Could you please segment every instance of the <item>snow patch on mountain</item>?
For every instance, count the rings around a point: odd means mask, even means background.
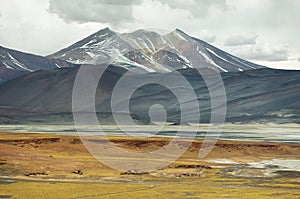
[[[228,60],[220,56],[216,53],[210,49],[209,48],[205,49],[220,59],[226,62],[230,62]]]
[[[233,56],[229,55],[231,58],[237,62],[238,62],[251,68],[252,69],[256,69],[256,68],[246,63],[240,61],[240,60]]]
[[[175,32],[174,30],[173,35],[179,39],[187,42],[187,39],[180,34],[176,31]]]
[[[247,70],[259,68],[263,68],[263,66],[256,65],[236,58],[225,52],[210,45],[205,42],[193,37],[191,37],[182,31],[177,29],[166,35],[161,35],[153,31],[139,30],[129,33],[120,33],[114,32],[108,29],[104,29],[52,55],[53,58],[57,58],[67,60],[73,63],[80,64],[96,64],[103,63],[103,61],[117,59],[113,63],[121,67],[129,68],[128,64],[132,64],[129,70],[145,70],[151,72],[168,72],[182,68],[202,68],[207,62],[209,68],[214,68],[221,72],[238,71],[240,70],[238,69]],[[168,58],[159,56],[167,56],[161,51],[166,51],[176,55]],[[212,58],[218,57],[222,62],[216,61]]]
[[[32,72],[34,71],[30,69],[29,69],[22,64],[9,53],[7,53],[13,64],[14,64],[27,71]]]
[[[15,68],[13,68],[4,62],[2,62],[6,68],[14,70],[13,69]]]
[[[199,46],[197,46],[197,50],[200,55],[204,57],[207,62],[215,66],[220,69],[224,72],[228,72],[228,71],[215,63],[212,59],[212,58],[209,57],[206,53],[202,52],[199,48]]]

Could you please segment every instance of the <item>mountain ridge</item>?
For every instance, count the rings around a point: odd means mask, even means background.
[[[128,33],[120,33],[113,31],[109,28],[105,28],[59,51],[48,56],[52,58],[58,58],[72,63],[83,64],[99,64],[105,63],[118,65],[129,70],[134,70],[142,72],[169,72],[173,70],[188,68],[208,68],[217,70],[221,72],[236,72],[246,70],[256,69],[265,67],[239,58],[211,45],[206,42],[191,36],[190,36],[178,28],[168,34],[162,35],[153,31],[141,29]]]
[[[129,33],[118,33],[108,28],[104,28],[82,39],[77,42],[46,57],[7,48],[0,46],[0,84],[4,82],[22,75],[39,70],[50,70],[58,68],[70,67],[74,67],[82,65],[114,65],[125,69],[132,72],[141,74],[154,72],[167,73],[176,70],[192,68],[201,69],[209,69],[216,70],[220,72],[237,72],[262,68],[264,67],[239,58],[224,51],[200,39],[190,36],[181,30],[177,29],[163,35],[151,30],[140,29]]]
[[[289,71],[270,69],[260,69],[241,72],[234,72],[222,73],[222,79],[224,83],[226,91],[228,108],[226,122],[274,122],[278,123],[293,122],[300,123],[300,104],[299,100],[300,86],[300,71]],[[0,85],[0,91],[1,95],[0,104],[0,111],[1,121],[5,123],[15,117],[14,112],[21,113],[27,117],[36,116],[46,121],[49,115],[57,117],[67,117],[69,121],[72,121],[72,91],[78,68],[66,68],[49,71],[40,71],[24,75]],[[167,89],[158,85],[145,85],[134,93],[130,101],[130,112],[142,122],[149,121],[148,109],[154,104],[161,104],[166,108],[168,115],[168,121],[178,123],[181,117],[180,108],[175,96]],[[119,67],[110,66],[103,75],[96,92],[96,109],[97,113],[111,119],[107,123],[113,123],[111,105],[111,94],[115,85],[119,79],[126,71]],[[199,103],[201,115],[201,122],[207,123],[210,119],[211,110],[210,105],[210,97],[206,85],[201,76],[196,73],[195,69],[178,70],[190,83],[196,94]],[[164,74],[160,73],[135,74],[125,77],[137,80],[143,80],[155,78],[170,81],[180,74],[173,72]],[[190,117],[188,121],[194,123],[198,123],[197,118]],[[182,94],[185,99],[185,103],[190,103],[190,98]],[[124,84],[124,90],[133,85]],[[127,99],[119,99],[121,104]],[[191,106],[190,109],[192,111],[196,108]]]
[[[51,58],[47,58],[42,56],[29,53],[23,52],[17,50],[11,49],[1,46],[0,47],[0,83],[2,83],[11,79],[13,79],[24,74],[40,70],[49,70],[57,68],[71,67],[75,67],[76,65],[65,61],[63,60]]]

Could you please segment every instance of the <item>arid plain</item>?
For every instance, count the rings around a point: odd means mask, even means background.
[[[300,144],[294,143],[282,143],[255,141],[219,140],[211,152],[203,159],[198,159],[198,153],[203,141],[202,139],[195,139],[184,155],[167,167],[151,172],[146,172],[135,170],[130,170],[123,172],[112,169],[95,159],[87,150],[78,136],[72,135],[28,133],[20,133],[0,132],[0,198],[135,198],[162,198],[166,195],[170,198],[274,198],[300,198],[300,172],[299,168],[300,156]],[[141,137],[109,136],[111,142],[127,151],[144,153],[157,150],[170,142],[171,138],[153,137],[149,138]],[[181,143],[188,142],[188,138],[182,139]]]

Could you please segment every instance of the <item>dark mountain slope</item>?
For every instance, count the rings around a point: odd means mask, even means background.
[[[222,76],[225,86],[227,98],[227,116],[226,120],[229,122],[264,122],[268,121],[279,122],[300,122],[300,72],[296,71],[289,71],[266,69],[260,69],[236,73],[224,73]],[[49,71],[40,71],[29,74],[7,82],[0,85],[0,91],[1,95],[0,102],[2,116],[9,115],[11,110],[24,112],[28,115],[59,114],[68,114],[71,118],[72,91],[75,77],[78,69],[74,68]],[[180,109],[178,101],[172,92],[165,87],[157,84],[150,84],[141,87],[134,92],[130,100],[130,112],[142,121],[149,121],[148,109],[154,104],[162,104],[167,110],[169,121],[178,122],[180,119]],[[96,110],[101,113],[110,115],[110,99],[114,86],[119,79],[126,71],[118,67],[110,67],[103,76],[97,89],[96,102]],[[201,122],[208,122],[210,117],[210,97],[204,81],[193,69],[180,71],[191,84],[195,91],[200,105],[201,115]],[[160,79],[166,82],[174,79],[179,74],[173,73],[161,74],[153,73],[151,74],[131,75],[127,77],[128,82],[137,81],[145,81],[151,79]],[[185,88],[177,87],[185,98],[185,103],[189,105],[193,99],[184,95]],[[124,91],[134,85],[128,84],[124,84],[122,88]],[[190,122],[197,122],[199,118],[193,118],[191,114]],[[127,99],[120,98],[118,103],[124,103]],[[191,113],[196,107],[190,107]],[[94,78],[92,73],[89,78]],[[214,78],[213,75],[208,78]],[[86,94],[83,90],[83,95]]]

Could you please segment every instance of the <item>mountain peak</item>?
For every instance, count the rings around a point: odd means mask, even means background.
[[[155,32],[150,30],[144,29],[138,29],[138,30],[131,32],[134,33],[144,33],[151,32],[155,33]]]
[[[140,29],[130,33],[120,33],[112,31],[108,28],[104,28],[96,33],[52,55],[51,57],[62,59],[69,62],[79,64],[98,64],[110,57],[115,59],[114,64],[132,71],[140,71],[163,72],[173,70],[189,68],[200,68],[205,67],[198,63],[208,63],[209,67],[224,72],[236,72],[263,67],[238,58],[223,51],[198,40],[190,36],[178,28],[165,35],[161,35],[149,29]]]
[[[179,29],[175,29],[175,30],[164,36],[168,38],[174,38],[172,39],[179,40],[188,41],[192,38],[191,37],[181,30]]]
[[[142,37],[146,35],[146,36],[155,37],[159,36],[160,37],[161,35],[154,31],[149,30],[145,29],[139,29],[139,30],[129,33],[126,34],[131,35],[135,37]]]
[[[183,32],[185,31],[180,30],[182,29],[176,28],[174,31],[178,32],[182,34],[187,34]]]
[[[192,37],[183,31],[177,28],[173,31],[176,32],[177,34],[181,34],[180,35],[185,37],[188,38]]]
[[[100,31],[113,32],[109,27],[108,27],[104,28],[99,30]]]
[[[97,32],[95,34],[99,35],[99,34],[103,35],[101,34],[114,34],[116,33],[109,28],[107,27],[103,29],[101,29]]]

